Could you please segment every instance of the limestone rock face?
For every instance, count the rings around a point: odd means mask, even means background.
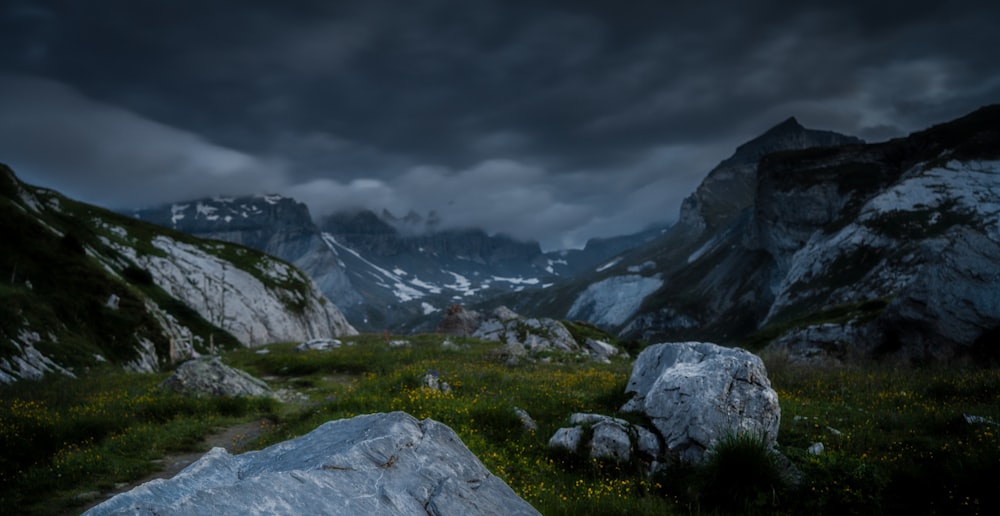
[[[327,514],[350,515],[390,514],[535,515],[539,513],[484,467],[449,427],[429,419],[421,421],[401,412],[360,416],[350,419],[327,422],[308,434],[264,449],[233,456],[221,448],[216,448],[171,479],[151,481],[114,497],[85,514],[158,514],[162,515],[279,514]]]
[[[273,392],[263,381],[256,378],[243,371],[232,368],[222,363],[218,357],[207,357],[188,361],[179,366],[175,373],[161,383],[161,387],[183,393],[199,395],[200,394],[231,396],[272,396]]]
[[[645,349],[635,361],[626,391],[634,397],[621,408],[625,411],[641,412],[650,418],[668,450],[685,461],[698,462],[713,444],[728,433],[751,432],[763,435],[772,447],[776,442],[780,420],[780,409],[776,392],[771,387],[763,363],[759,357],[739,348],[727,348],[708,343],[686,342],[653,345]]]
[[[164,235],[155,238],[152,243],[162,254],[139,255],[133,248],[117,246],[118,251],[132,259],[150,272],[156,285],[185,303],[207,320],[226,330],[246,346],[257,346],[274,342],[358,334],[357,330],[347,322],[338,308],[321,294],[312,280],[286,263],[263,256],[250,270],[241,269],[202,248]]]

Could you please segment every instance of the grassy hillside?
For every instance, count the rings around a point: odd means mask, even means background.
[[[0,165],[0,231],[4,236],[5,252],[0,255],[0,358],[10,356],[16,351],[9,341],[29,333],[37,333],[35,348],[61,366],[80,372],[105,360],[120,364],[136,359],[139,339],[151,340],[160,356],[168,354],[169,343],[156,320],[145,307],[146,299],[151,299],[186,327],[215,334],[220,344],[237,344],[233,339],[155,286],[150,275],[111,249],[102,239],[123,238],[113,224],[123,224],[141,252],[155,251],[149,243],[153,231],[140,224],[124,225],[124,218],[105,210],[72,201],[54,192],[20,184],[9,169]]]
[[[22,184],[10,169],[0,163],[0,232],[3,236],[4,252],[0,253],[0,361],[7,360],[6,370],[16,369],[18,359],[51,371],[81,373],[106,361],[122,366],[139,358],[141,344],[152,345],[163,366],[169,366],[170,338],[165,325],[193,338],[194,349],[207,353],[210,342],[221,349],[240,345],[235,337],[220,327],[223,318],[200,314],[156,285],[151,272],[138,265],[136,257],[167,257],[162,244],[153,245],[157,239],[188,245],[222,261],[224,267],[245,272],[261,283],[287,313],[300,317],[314,297],[309,278],[296,269],[258,251],[228,243],[204,240],[69,199],[53,191]],[[24,357],[32,354],[31,346],[38,352],[29,360]],[[218,287],[220,299],[224,288]]]

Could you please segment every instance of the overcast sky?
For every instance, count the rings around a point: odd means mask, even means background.
[[[676,219],[680,202],[712,168],[742,143],[792,115],[809,128],[828,129],[875,141],[906,134],[1000,101],[1000,1],[735,1],[731,2],[480,0],[430,1],[326,0],[4,1],[0,2],[0,158],[25,180],[95,204],[122,209],[222,194],[283,193],[308,203],[314,215],[363,207],[397,213],[438,211],[445,226],[474,226],[540,242],[547,249],[582,245],[588,237],[622,234]]]

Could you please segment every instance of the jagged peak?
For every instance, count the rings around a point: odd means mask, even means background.
[[[830,131],[809,129],[801,125],[794,115],[790,117],[749,141],[739,146],[733,155],[722,163],[723,165],[737,163],[755,163],[766,154],[776,151],[814,146],[824,146],[839,145],[851,143],[864,143],[859,138]]]
[[[794,130],[798,131],[805,130],[805,127],[800,124],[794,115],[790,117],[773,127],[764,133],[766,135],[771,133],[782,132],[790,130]]]

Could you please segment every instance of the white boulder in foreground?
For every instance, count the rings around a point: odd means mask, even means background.
[[[685,342],[660,344],[647,347],[636,359],[626,391],[634,397],[622,407],[623,411],[644,413],[651,421],[668,450],[687,461],[699,462],[715,442],[729,434],[751,433],[763,436],[772,448],[776,442],[780,420],[780,409],[776,392],[771,387],[764,364],[758,356],[739,348],[728,348],[709,343]]]
[[[539,513],[501,480],[490,473],[448,426],[429,419],[419,421],[402,411],[359,416],[354,418],[327,422],[304,436],[277,444],[263,450],[231,455],[222,448],[215,448],[171,479],[151,481],[114,497],[84,513],[89,515],[108,514],[209,515],[294,514],[385,515],[389,514],[440,515],[535,515]]]

